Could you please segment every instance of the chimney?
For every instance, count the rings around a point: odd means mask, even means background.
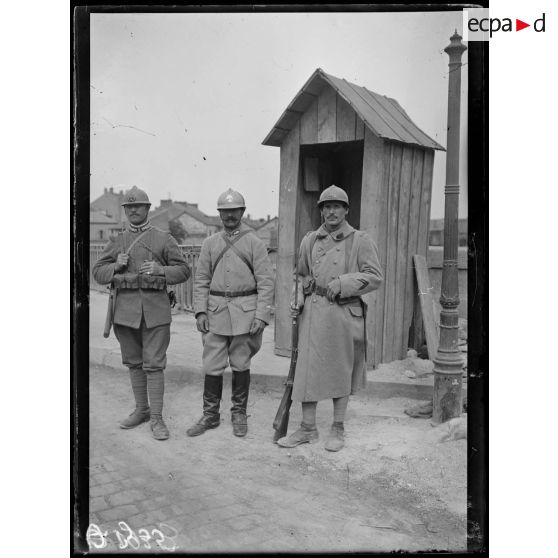
[[[268,213],[267,218],[267,222],[271,221],[270,220],[270,216]]]
[[[113,194],[114,192],[114,191],[113,187],[110,187],[110,193]]]
[[[107,194],[108,190],[105,186],[104,190],[104,194]]]
[[[161,199],[160,202],[160,207],[163,208],[170,207],[172,203],[172,200],[170,199]]]
[[[123,190],[120,190],[119,193],[120,196],[123,196]]]

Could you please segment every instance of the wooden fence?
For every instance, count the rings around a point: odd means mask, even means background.
[[[174,290],[177,300],[176,309],[189,312],[193,312],[193,278],[195,274],[201,246],[197,245],[180,245],[181,250],[191,271],[191,276],[189,281],[168,287],[168,290]],[[92,269],[95,263],[99,258],[106,244],[100,243],[90,243],[90,288],[95,290],[104,291],[108,290],[108,285],[99,285],[92,276]]]

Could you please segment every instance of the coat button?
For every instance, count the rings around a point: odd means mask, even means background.
[[[333,260],[333,264],[337,264],[337,263],[336,259],[334,262]]]

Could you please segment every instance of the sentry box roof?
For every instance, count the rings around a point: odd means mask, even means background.
[[[300,118],[327,85],[331,86],[354,110],[368,128],[378,137],[413,145],[439,150],[445,149],[417,127],[402,107],[395,99],[372,92],[366,88],[328,74],[319,67],[312,75],[297,94],[262,143],[271,146],[280,146],[286,136]]]

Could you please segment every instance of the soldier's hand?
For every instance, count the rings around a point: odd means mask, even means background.
[[[254,319],[251,325],[250,332],[249,330],[250,335],[255,335],[259,333],[265,329],[266,323],[258,318],[254,318]]]
[[[129,259],[129,255],[124,253],[119,253],[115,264],[115,271],[117,272],[121,271],[127,267]]]
[[[196,321],[196,325],[199,332],[204,333],[210,332],[209,331],[209,323],[207,315],[205,313],[201,313],[197,316]]]
[[[148,275],[164,275],[164,271],[162,267],[154,261],[150,260],[145,260],[142,264],[139,271],[140,273],[144,273]]]
[[[329,283],[327,287],[327,297],[330,302],[333,302],[338,294],[341,292],[341,284],[339,279],[335,279]]]
[[[299,316],[302,310],[302,304],[295,305],[294,303],[291,303],[290,308],[290,313],[291,317],[295,317]]]

